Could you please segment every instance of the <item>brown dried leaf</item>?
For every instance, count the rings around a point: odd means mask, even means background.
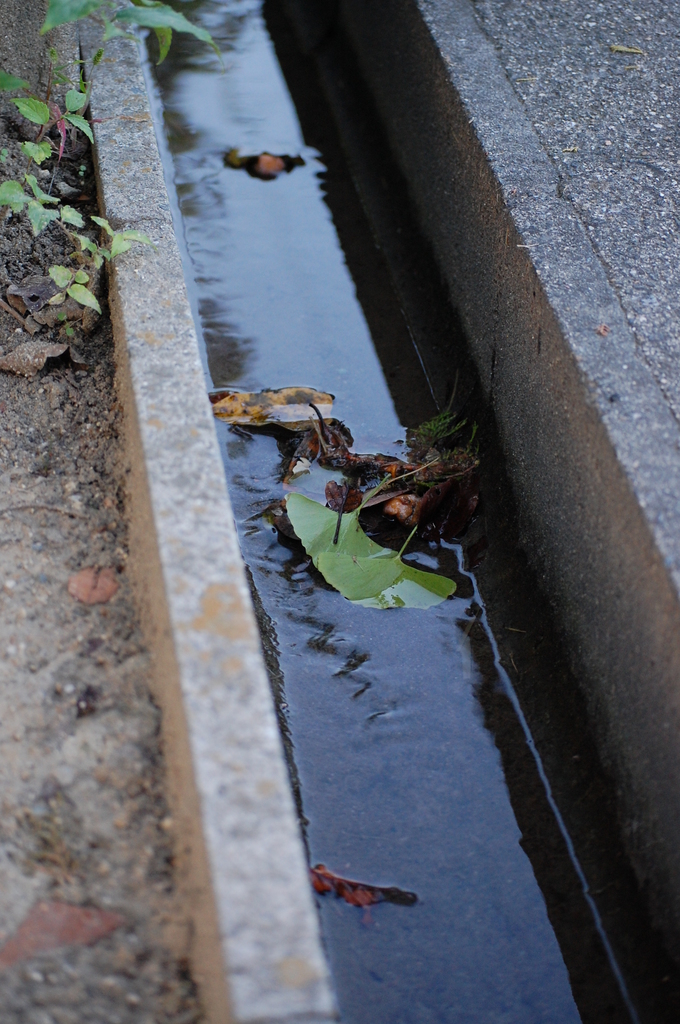
[[[58,305],[48,305],[38,312],[34,314],[34,319],[41,324],[50,327],[54,327],[61,319],[72,320],[77,320],[81,318],[83,313],[83,308],[69,296],[63,302]]]
[[[27,307],[20,295],[13,294],[11,285],[6,294],[7,301],[14,309],[22,315],[27,314]]]
[[[41,324],[37,323],[33,316],[29,315],[24,322],[24,329],[32,336],[40,332],[41,328]]]
[[[394,887],[382,887],[358,882],[344,878],[331,871],[322,864],[318,864],[310,870],[310,876],[313,887],[317,893],[322,894],[331,892],[351,905],[364,907],[381,902],[389,902],[405,905],[414,905],[418,899],[416,894]]]
[[[419,534],[427,541],[445,540],[450,543],[467,525],[478,505],[480,480],[475,472],[459,480],[455,480],[438,507],[433,510],[434,514],[424,519],[422,513]]]
[[[43,367],[48,358],[55,358],[62,355],[68,347],[65,343],[52,344],[38,341],[28,341],[20,345],[7,355],[0,357],[0,369],[27,377],[33,377]]]
[[[115,569],[108,567],[98,571],[93,567],[87,567],[69,578],[68,585],[68,594],[80,602],[91,605],[108,602],[119,589]]]
[[[8,300],[13,304],[12,299],[18,297],[22,300],[29,312],[34,313],[41,309],[59,290],[52,278],[38,275],[30,275],[23,280],[20,285],[10,285],[7,291]]]
[[[37,903],[30,911],[15,933],[0,950],[0,969],[5,969],[22,960],[32,957],[37,953],[68,945],[91,945],[123,925],[126,920],[118,914],[93,907],[82,907],[54,901]]]
[[[349,487],[347,484],[340,484],[331,480],[326,484],[325,491],[325,495],[328,507],[336,512],[342,511],[349,514],[360,506],[363,496],[361,490]]]
[[[211,396],[215,416],[230,423],[240,425],[261,426],[276,424],[288,429],[297,430],[308,423],[312,413],[309,403],[313,403],[320,409],[323,416],[327,417],[331,413],[333,399],[332,395],[304,387],[290,387],[281,389],[265,391],[256,393],[220,392]]]

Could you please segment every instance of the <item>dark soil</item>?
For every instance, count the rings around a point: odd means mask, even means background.
[[[119,430],[122,414],[115,394],[112,334],[104,295],[100,296],[104,314],[89,335],[76,329],[77,366],[65,354],[29,379],[0,372],[0,782],[3,800],[0,821],[0,944],[14,934],[32,906],[42,900],[98,907],[121,914],[126,924],[93,946],[73,944],[24,959],[0,973],[0,1000],[3,1024],[193,1024],[202,1017],[184,958],[189,927],[178,906],[173,880],[172,823],[165,800],[160,715],[149,691],[148,662],[127,577],[126,476]],[[34,239],[26,214],[3,217],[0,210],[0,297],[29,274],[45,274],[52,263],[66,264],[72,246],[56,224]],[[68,149],[53,177],[55,159],[37,171],[40,186],[56,195],[71,188],[67,201],[86,215],[96,213],[96,189],[89,152],[84,147]],[[85,567],[114,567],[120,588],[109,603],[87,606],[68,595],[68,578]],[[8,149],[0,180],[20,177],[26,166],[18,145],[31,131],[8,104],[0,107],[0,148]],[[0,347],[5,355],[30,338],[11,315],[0,310]],[[59,329],[43,328],[34,340],[59,341]]]

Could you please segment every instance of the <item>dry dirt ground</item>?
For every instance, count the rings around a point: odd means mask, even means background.
[[[81,370],[66,357],[51,361],[31,379],[0,372],[0,1016],[3,1024],[193,1024],[202,1018],[183,952],[188,930],[173,886],[173,824],[164,800],[160,715],[148,687],[148,663],[127,578],[126,477],[119,436],[121,413],[115,393],[112,338],[103,295],[103,316],[91,335],[75,335]],[[69,242],[54,224],[35,240],[24,214],[4,218],[0,209],[0,294],[4,299],[7,285],[65,260]],[[68,593],[68,578],[89,566],[113,568],[119,588],[110,601],[88,606]],[[95,214],[95,187],[88,153],[67,153],[54,178],[91,197],[77,208]],[[0,147],[9,151],[0,166],[0,181],[14,176],[26,166],[18,149],[23,134],[11,107],[0,107]],[[10,315],[0,309],[0,347],[5,355],[29,338]],[[44,329],[35,340],[58,340],[57,330]],[[49,186],[53,162],[38,181]]]

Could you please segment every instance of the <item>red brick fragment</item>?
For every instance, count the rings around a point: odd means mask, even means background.
[[[0,950],[0,970],[8,968],[17,962],[31,957],[38,953],[62,946],[75,944],[91,945],[118,928],[126,922],[119,914],[94,907],[83,907],[60,902],[40,902],[34,905],[15,933]]]

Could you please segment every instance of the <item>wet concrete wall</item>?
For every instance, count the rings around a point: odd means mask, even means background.
[[[353,45],[454,302],[463,320],[486,394],[494,406],[523,523],[523,541],[564,630],[575,669],[584,686],[603,755],[617,781],[625,838],[640,880],[675,953],[680,952],[680,605],[678,598],[680,555],[680,432],[639,352],[620,303],[572,205],[563,199],[559,175],[539,141],[467,0],[341,0],[340,5],[292,0],[289,5],[308,50],[320,46],[338,23]],[[595,329],[603,323],[610,329],[604,336]]]

